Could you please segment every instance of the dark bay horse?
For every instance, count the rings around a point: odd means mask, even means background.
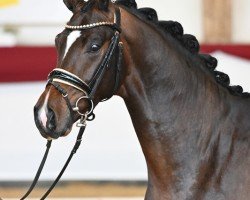
[[[87,98],[80,101],[78,107],[72,115],[69,106],[73,107],[82,95],[87,95],[86,89],[79,88],[80,84],[87,86],[91,84],[100,66],[109,54],[110,56],[100,79],[95,78],[93,83],[97,86],[91,96],[91,101],[95,106],[103,100],[113,95],[118,95],[124,99],[146,159],[148,170],[148,187],[145,199],[150,200],[182,200],[186,199],[195,200],[250,200],[250,94],[244,92],[240,86],[230,86],[230,81],[227,75],[215,70],[217,63],[216,59],[208,55],[199,54],[199,44],[194,36],[183,33],[182,27],[178,22],[168,21],[159,21],[156,12],[150,8],[137,9],[136,1],[130,0],[122,0],[109,2],[108,0],[90,0],[86,2],[79,0],[64,0],[64,4],[74,13],[65,30],[56,37],[56,47],[58,52],[57,73],[62,73],[59,78],[74,79],[72,84],[54,79],[47,86],[34,109],[36,124],[44,138],[57,138],[69,134],[73,123],[81,118],[81,113],[89,112],[90,103]],[[69,100],[68,104],[52,82],[56,82],[58,87],[67,93]],[[119,44],[116,42],[119,35]]]

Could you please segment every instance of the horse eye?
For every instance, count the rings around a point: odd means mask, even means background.
[[[91,47],[91,51],[94,52],[98,51],[100,48],[101,47],[97,44],[93,44]]]

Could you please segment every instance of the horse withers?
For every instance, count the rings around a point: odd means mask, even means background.
[[[93,108],[97,106],[99,102],[109,99],[112,95],[118,95],[124,99],[129,112],[147,162],[148,172],[148,186],[145,199],[150,200],[186,199],[233,200],[248,200],[250,196],[250,101],[249,94],[244,92],[240,86],[230,86],[230,79],[226,74],[216,71],[217,60],[211,56],[199,54],[199,44],[194,36],[183,34],[182,26],[178,23],[173,21],[159,21],[155,10],[147,8],[138,9],[135,0],[120,0],[111,3],[107,0],[90,0],[86,2],[81,0],[63,0],[67,7],[72,11],[73,15],[66,27],[56,38],[56,46],[58,53],[58,60],[56,68],[49,76],[49,81],[44,92],[39,99],[35,107],[35,120],[38,128],[43,137],[55,139],[69,134],[74,123],[79,119],[90,117]]]

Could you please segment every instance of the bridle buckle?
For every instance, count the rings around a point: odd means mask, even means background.
[[[76,125],[78,128],[85,127],[86,126],[86,122],[88,117],[87,112],[85,115],[81,116],[81,120],[80,118],[79,122],[76,123]]]

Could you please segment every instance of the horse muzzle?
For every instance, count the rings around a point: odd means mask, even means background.
[[[40,107],[39,102],[38,102],[34,108],[34,115],[35,123],[39,131],[44,138],[49,139],[49,138],[56,139],[68,135],[71,130],[73,124],[70,114],[69,116],[69,111],[66,110],[68,109],[60,109],[56,107],[46,106],[47,107],[41,106]],[[60,113],[64,113],[63,115]]]

